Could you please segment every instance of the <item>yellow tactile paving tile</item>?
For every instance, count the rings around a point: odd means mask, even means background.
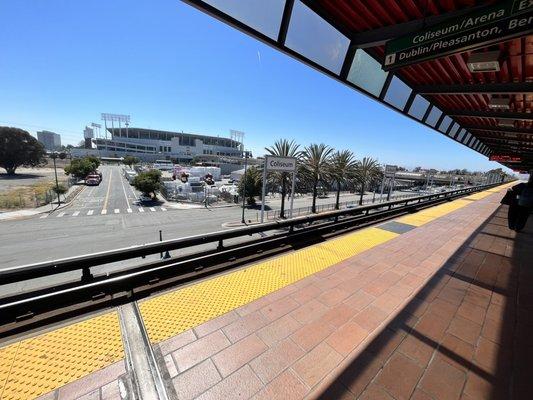
[[[433,220],[465,206],[476,200],[480,200],[490,195],[501,191],[501,190],[516,184],[516,182],[512,182],[490,189],[459,199],[433,207],[419,211],[419,212],[396,219],[395,221],[415,226],[421,226]]]
[[[396,219],[397,222],[408,224],[415,226],[420,226],[435,219],[443,216],[449,213],[465,206],[471,204],[471,202],[463,199],[456,200],[433,207],[422,210],[413,214],[409,215]]]
[[[0,400],[13,400],[32,399],[105,367],[124,358],[124,354],[117,312],[112,312],[77,323],[25,340],[10,345],[0,349]]]
[[[379,228],[368,228],[311,247],[253,265],[245,269],[207,280],[197,284],[143,301],[140,305],[142,316],[152,342],[157,343],[259,298],[375,246],[388,241],[399,235]]]

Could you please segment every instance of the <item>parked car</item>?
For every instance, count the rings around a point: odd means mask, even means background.
[[[99,185],[101,181],[101,177],[99,174],[95,173],[90,173],[92,174],[87,175],[85,179],[85,181],[86,185],[91,186],[97,186]]]
[[[87,176],[85,180],[85,184],[88,186],[98,186],[100,183],[100,179],[97,177],[99,176]]]

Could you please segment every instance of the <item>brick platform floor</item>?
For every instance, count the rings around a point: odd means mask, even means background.
[[[392,240],[157,345],[165,360],[169,376],[179,399],[297,399],[308,398],[339,399],[530,399],[533,385],[533,303],[533,219],[523,233],[517,234],[506,227],[506,206],[499,206],[500,192],[403,234]]]

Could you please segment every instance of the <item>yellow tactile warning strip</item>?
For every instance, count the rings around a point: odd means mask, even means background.
[[[248,268],[204,281],[198,284],[174,291],[143,301],[140,305],[141,313],[152,342],[157,343],[259,298],[375,246],[388,241],[399,235],[377,227],[366,229],[353,233],[279,257],[256,264]],[[417,227],[472,203],[470,201],[459,199],[448,203],[442,204],[396,220]]]
[[[0,399],[7,400],[32,399],[105,367],[124,358],[124,354],[117,312],[112,312],[71,325],[25,340],[21,341],[0,349]]]
[[[225,313],[373,247],[390,240],[399,234],[375,227],[362,230],[280,257],[253,265],[248,268],[215,278],[144,301],[140,306],[152,342],[159,342]],[[31,399],[56,389],[124,358],[117,312],[112,312],[0,348],[0,400]],[[397,220],[409,224],[419,226],[516,183],[516,182],[469,196],[470,200],[458,200],[437,206]]]
[[[482,199],[492,194],[500,191],[503,189],[516,184],[516,182],[505,184],[496,188],[490,189],[480,192],[446,203],[433,207],[422,210],[413,214],[396,219],[395,221],[415,226],[420,226],[433,220],[465,206],[469,204],[473,201]]]
[[[448,203],[441,204],[437,206],[425,209],[410,215],[405,216],[397,219],[395,221],[415,226],[420,226],[435,219],[443,216],[449,213],[472,203],[462,199],[457,199]]]
[[[140,303],[141,312],[151,340],[155,343],[169,338],[191,328],[259,298],[337,263],[347,258],[394,238],[397,234],[376,228],[368,228],[302,250],[256,264],[248,268],[204,281],[198,284],[155,297]]]

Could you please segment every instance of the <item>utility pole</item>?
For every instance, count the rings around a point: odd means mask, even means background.
[[[245,156],[244,173],[242,178],[243,180],[243,190],[242,209],[242,216],[241,223],[245,225],[245,210],[246,190],[246,182],[247,164],[248,154],[245,150]]]
[[[56,160],[59,156],[60,159],[65,159],[67,154],[63,153],[53,152],[50,156],[53,160],[55,177],[56,185],[56,191],[58,199],[58,208],[61,204],[60,197],[59,185],[58,182],[57,171]]]

